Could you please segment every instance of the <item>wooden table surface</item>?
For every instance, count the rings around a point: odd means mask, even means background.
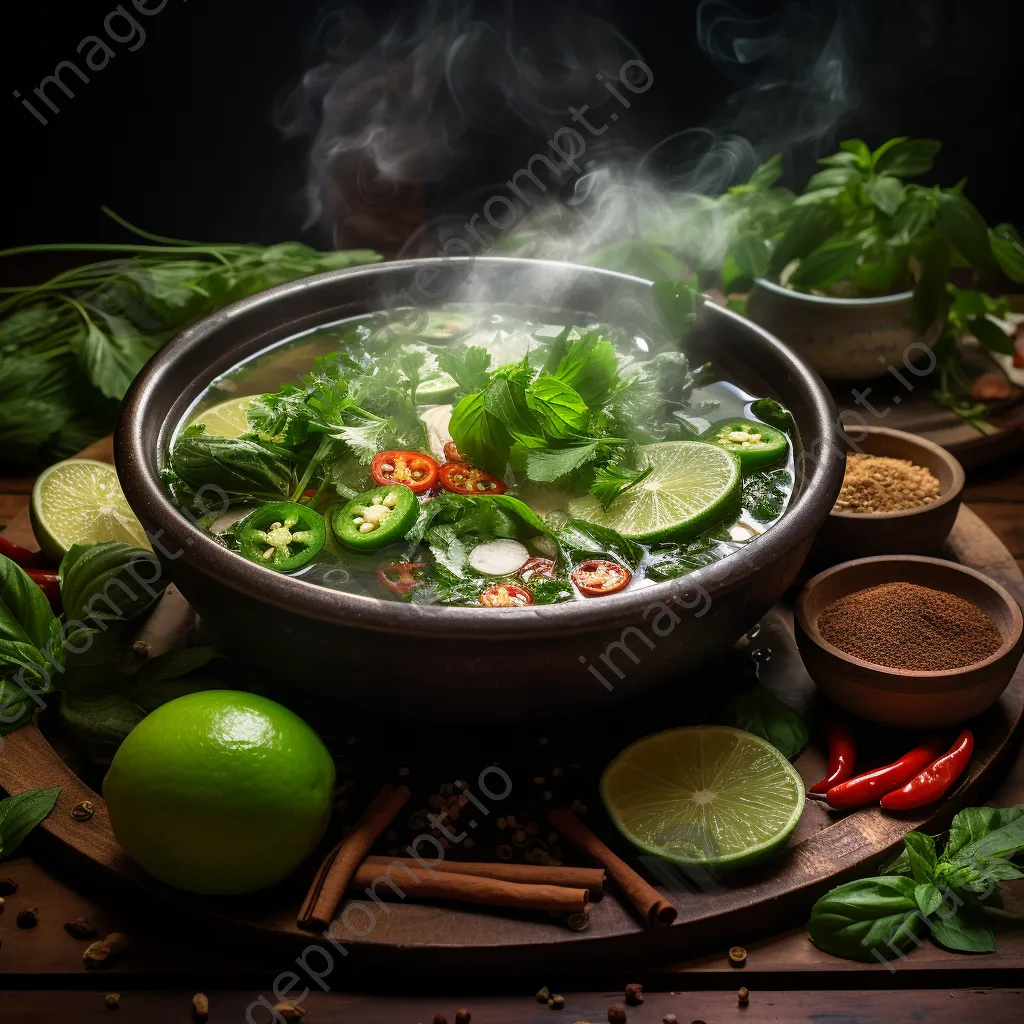
[[[179,918],[165,907],[137,905],[76,876],[33,836],[15,857],[0,863],[0,875],[18,879],[19,886],[0,913],[0,1021],[109,1021],[104,993],[120,992],[119,1021],[188,1021],[192,993],[203,990],[210,997],[211,1021],[271,1022],[275,984],[297,986],[310,1023],[424,1024],[443,1012],[451,1022],[459,1006],[470,1008],[475,1024],[526,1024],[551,1020],[553,1012],[531,997],[542,984],[564,993],[567,1006],[554,1020],[604,1022],[610,1003],[621,1002],[624,983],[641,980],[648,995],[643,1006],[629,1009],[629,1024],[656,1024],[669,1012],[682,1021],[721,1021],[853,1024],[908,1021],[997,1023],[1020,1018],[1024,956],[1024,932],[997,923],[997,953],[974,957],[947,953],[926,942],[892,973],[881,965],[861,965],[829,957],[812,946],[800,926],[750,943],[745,968],[730,968],[724,948],[686,962],[588,977],[550,977],[541,961],[532,977],[352,976],[343,963],[311,965],[310,972],[322,975],[320,985],[290,956]],[[1024,459],[970,471],[964,498],[1004,542],[1024,570]],[[70,938],[62,924],[80,916],[94,921],[102,934],[116,929],[131,935],[131,945],[117,964],[105,971],[85,972],[80,955],[86,943]],[[0,477],[0,528],[27,506],[31,477]],[[1019,757],[988,802],[1002,806],[1024,804],[1024,757]],[[1008,912],[1024,913],[1024,883],[1004,883]],[[16,912],[27,905],[39,907],[39,925],[30,931],[16,927]],[[741,984],[750,989],[749,1005],[740,1006],[735,992]],[[297,971],[305,981],[287,975]]]

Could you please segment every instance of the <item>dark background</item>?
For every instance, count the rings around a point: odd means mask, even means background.
[[[313,0],[169,0],[159,15],[139,19],[148,37],[135,53],[113,43],[117,56],[85,86],[42,126],[10,95],[16,88],[26,95],[62,60],[71,58],[84,35],[100,34],[113,0],[87,0],[73,5],[21,5],[21,24],[5,31],[4,152],[9,181],[3,245],[48,241],[123,240],[123,232],[98,212],[103,202],[153,232],[210,240],[271,242],[298,237],[325,246],[326,234],[304,229],[307,138],[283,139],[271,112],[317,58],[309,44],[321,5]],[[769,27],[808,13],[825,29],[844,19],[841,62],[851,100],[836,124],[791,148],[788,183],[798,185],[814,155],[828,151],[836,140],[860,134],[873,146],[894,134],[933,136],[946,142],[933,178],[948,186],[966,174],[969,194],[989,221],[1024,224],[1021,130],[1024,3],[951,2],[762,3],[735,0],[742,17],[775,17]],[[628,141],[641,151],[675,130],[704,125],[764,129],[757,149],[771,149],[771,120],[797,122],[807,113],[782,89],[769,118],[749,103],[764,63],[737,64],[711,57],[697,42],[695,2],[655,3],[607,0],[585,6],[622,31],[656,73],[656,83],[628,127]],[[474,188],[506,177],[544,141],[535,128],[516,121],[485,137],[468,139],[457,169],[429,191],[432,212],[459,207]],[[520,39],[550,46],[543,19],[553,4],[516,6]],[[361,5],[374,25],[383,28],[396,4],[386,1]],[[807,51],[788,54],[779,75],[798,74]],[[507,6],[477,3],[480,16],[499,19]],[[566,53],[577,42],[567,32]]]

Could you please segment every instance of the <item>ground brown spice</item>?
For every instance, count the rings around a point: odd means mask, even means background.
[[[833,602],[822,611],[817,623],[818,632],[825,640],[846,653],[881,666],[920,671],[938,671],[964,667],[990,656],[1003,643],[998,628],[982,610],[970,602],[950,593],[904,582],[894,582],[855,592]]]
[[[836,510],[859,513],[900,511],[921,507],[934,501],[939,496],[940,482],[931,471],[908,460],[852,453],[847,456],[843,485],[835,505]]]

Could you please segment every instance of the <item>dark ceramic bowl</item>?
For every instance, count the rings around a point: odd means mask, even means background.
[[[417,606],[347,594],[265,570],[228,551],[190,524],[171,503],[159,476],[175,426],[212,380],[249,356],[298,333],[357,313],[470,299],[514,305],[534,314],[566,312],[647,329],[657,320],[650,283],[620,274],[559,263],[488,257],[474,260],[470,274],[442,259],[398,262],[326,274],[275,288],[226,308],[183,332],[152,359],[137,377],[122,405],[116,433],[116,464],[128,502],[152,536],[169,573],[222,648],[299,685],[363,707],[412,716],[483,721],[515,720],[620,701],[668,680],[678,681],[709,657],[724,650],[765,613],[793,581],[839,490],[843,469],[842,446],[834,440],[836,410],[820,379],[776,339],[732,312],[708,304],[687,346],[695,362],[713,358],[724,376],[752,394],[775,396],[794,412],[797,473],[794,498],[781,521],[738,553],[683,578],[595,600],[511,610]]]

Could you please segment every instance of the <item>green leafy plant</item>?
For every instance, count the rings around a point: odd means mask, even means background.
[[[0,252],[0,258],[43,253],[103,253],[105,259],[64,271],[37,285],[0,288],[0,447],[6,459],[21,462],[60,458],[76,453],[111,428],[118,403],[136,373],[155,351],[188,325],[231,302],[277,285],[319,272],[377,261],[381,257],[366,250],[319,253],[300,243],[283,243],[267,247],[247,244],[205,244],[161,237],[139,230],[107,210],[108,216],[150,244],[50,244],[26,246]]]
[[[0,800],[0,859],[12,856],[30,832],[50,814],[61,792],[61,787],[44,789],[30,790]]]
[[[792,761],[804,748],[809,740],[809,731],[802,717],[788,705],[777,698],[759,683],[751,689],[730,698],[724,709],[723,724],[727,724],[762,737],[778,749],[786,757]]]
[[[886,960],[917,945],[926,933],[936,944],[953,951],[971,953],[992,952],[996,947],[989,916],[1003,907],[999,883],[1024,877],[1024,872],[1013,861],[1024,849],[1024,808],[966,808],[954,817],[941,857],[933,837],[914,831],[904,836],[904,849],[897,859],[882,869],[885,874],[841,885],[823,896],[813,907],[807,930],[816,946],[833,955],[861,961]]]

